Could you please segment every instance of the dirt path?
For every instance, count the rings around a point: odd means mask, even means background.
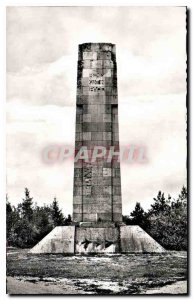
[[[78,288],[74,285],[74,286],[71,284],[67,284],[63,282],[61,283],[50,283],[38,282],[34,283],[16,279],[16,278],[11,277],[7,277],[7,293],[12,295],[17,294],[72,294],[92,294],[92,292],[85,291],[84,289]],[[187,281],[180,281],[166,286],[154,289],[148,289],[147,291],[143,291],[142,294],[186,294],[187,292]]]
[[[17,294],[45,294],[85,294],[85,292],[77,289],[75,286],[73,289],[73,287],[67,284],[58,284],[40,282],[36,283],[27,282],[23,280],[19,280],[12,277],[7,277],[7,293],[12,295]]]
[[[187,292],[187,281],[180,281],[175,283],[174,283],[170,285],[167,285],[163,287],[154,289],[150,289],[145,292],[142,293],[145,294],[186,294]]]

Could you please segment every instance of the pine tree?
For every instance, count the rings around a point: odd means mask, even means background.
[[[137,222],[142,220],[144,216],[144,210],[141,206],[139,202],[137,202],[135,208],[133,212],[131,212],[131,218],[132,216],[134,221],[135,220]]]
[[[13,212],[12,207],[9,201],[8,202],[8,197],[6,194],[6,228],[7,242],[9,242],[11,234],[11,232],[13,225],[13,215],[12,217]]]
[[[64,223],[66,225],[70,225],[72,221],[71,216],[69,213],[68,216],[65,220]]]
[[[160,212],[165,213],[163,212],[168,212],[169,209],[170,211],[170,204],[169,206],[171,197],[172,196],[168,195],[168,199],[167,201],[164,195],[165,194],[160,192],[162,191],[159,191],[157,197],[158,198],[154,198],[154,204],[151,205],[151,209],[150,212],[152,214],[158,215]]]
[[[184,205],[188,204],[187,203],[187,188],[183,186],[180,194],[179,195],[178,200],[179,198],[179,202],[180,200],[183,204]]]
[[[63,214],[59,208],[58,202],[56,198],[57,197],[55,197],[53,202],[51,206],[51,211],[52,217],[54,224],[54,226],[60,226],[64,225],[64,218]]]
[[[144,210],[141,206],[139,202],[137,202],[135,208],[133,212],[131,212],[130,216],[132,217],[131,221],[133,225],[137,225],[143,227],[141,228],[145,229],[149,227],[149,223],[147,215]]]
[[[177,200],[173,199],[171,202],[171,197],[172,196],[168,195],[168,200],[165,199],[164,195],[159,192],[157,198],[154,198],[155,203],[152,205],[152,209],[149,212],[149,220],[151,224],[150,231],[147,232],[164,247],[169,250],[187,250],[187,214],[186,201],[187,193],[186,188],[183,187],[181,192]]]
[[[176,208],[178,209],[182,207],[185,207],[186,209],[187,205],[187,189],[183,186],[181,191],[177,199],[177,200],[172,202],[172,208]]]
[[[30,197],[30,193],[28,189],[29,188],[25,188],[25,199],[23,199],[23,201],[21,205],[21,211],[22,217],[26,219],[26,220],[30,222],[33,218],[33,201],[32,203],[33,198]]]
[[[42,207],[40,207],[36,205],[34,211],[34,220],[36,231],[36,241],[38,242],[54,228],[54,224],[53,223],[51,215],[50,217],[51,212],[51,208],[50,207],[45,205]]]

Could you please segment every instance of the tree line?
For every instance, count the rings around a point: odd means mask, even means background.
[[[170,195],[166,196],[159,190],[157,197],[153,199],[153,203],[150,208],[147,212],[141,207],[140,203],[137,203],[133,212],[131,212],[130,216],[124,216],[123,221],[128,225],[138,225],[142,228],[166,249],[169,250],[187,250],[187,242],[188,238],[187,227],[187,190],[184,185],[177,199],[172,199]]]
[[[172,199],[170,195],[166,196],[159,190],[157,197],[153,199],[150,209],[146,211],[141,207],[140,203],[136,203],[135,209],[127,216],[123,216],[123,222],[127,225],[139,225],[159,243],[167,250],[187,250],[187,189],[183,187],[177,199]],[[71,217],[69,214],[66,218],[59,207],[57,199],[55,197],[51,205],[46,205],[40,206],[33,202],[29,189],[25,188],[25,197],[16,207],[10,204],[8,197],[6,202],[7,218],[7,245],[24,248],[33,246],[41,240],[45,236],[56,226],[66,226],[71,224]]]
[[[57,199],[55,197],[51,205],[46,205],[40,206],[33,203],[33,199],[30,195],[30,192],[28,188],[25,188],[25,196],[21,203],[16,206],[11,205],[7,196],[6,206],[6,210],[7,216],[6,220],[7,226],[7,246],[14,246],[23,248],[28,247],[32,247],[48,234],[55,226],[65,226],[71,224],[71,216],[65,217],[64,216],[59,206]]]

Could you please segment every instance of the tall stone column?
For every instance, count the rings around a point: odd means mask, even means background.
[[[73,221],[78,222],[96,222],[100,221],[115,222],[122,222],[121,178],[120,175],[120,163],[118,160],[118,156],[114,155],[112,160],[109,158],[112,152],[119,153],[118,111],[117,76],[116,54],[115,45],[108,43],[86,43],[79,45],[78,64],[77,89],[76,114],[76,126],[75,149],[76,155],[83,146],[89,154],[89,161],[81,160],[75,161],[74,166],[74,181],[73,204]],[[95,162],[91,161],[94,150],[100,152],[99,148],[95,147],[105,147],[106,151],[106,156],[99,159]]]
[[[107,152],[107,157],[102,157],[96,161],[92,162],[89,156],[87,161],[79,159],[74,164],[73,216],[73,221],[71,225],[67,226],[57,226],[35,246],[29,252],[34,253],[108,253],[121,252],[125,253],[134,252],[164,252],[165,250],[142,229],[138,226],[126,226],[122,221],[121,177],[120,176],[120,163],[115,155],[113,160],[108,160],[109,152],[119,153],[118,115],[117,88],[117,75],[115,45],[108,43],[86,43],[79,46],[77,89],[76,114],[76,130],[75,149],[76,155],[82,149],[86,149],[91,156],[96,147],[103,147]]]

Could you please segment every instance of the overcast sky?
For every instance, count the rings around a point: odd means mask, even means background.
[[[77,70],[78,44],[88,42],[108,42],[116,44],[118,75],[118,90],[120,142],[121,146],[130,144],[146,146],[147,151],[148,163],[142,165],[121,163],[123,211],[127,215],[133,208],[138,200],[144,208],[148,208],[159,190],[169,193],[175,198],[186,181],[186,44],[185,8],[181,7],[71,7],[8,7],[7,12],[7,190],[10,201],[14,204],[20,202],[23,196],[25,187],[29,188],[34,199],[38,204],[51,203],[56,195],[65,214],[72,213],[73,161],[69,160],[62,164],[46,165],[41,158],[42,151],[47,145],[55,143],[74,146],[75,129],[76,77]]]

